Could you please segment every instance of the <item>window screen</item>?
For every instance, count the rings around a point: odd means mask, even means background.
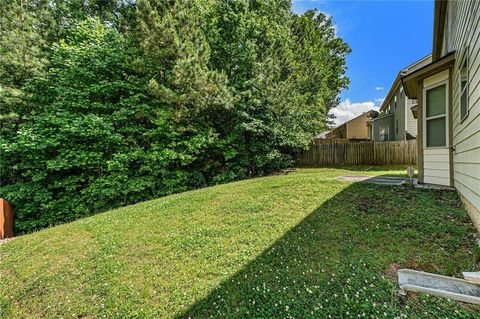
[[[446,96],[446,85],[444,84],[435,88],[434,88],[427,91],[427,109],[426,116],[429,117],[445,114]]]
[[[437,147],[446,146],[446,128],[445,117],[441,117],[439,118],[433,119],[426,121],[427,127],[427,147]]]
[[[447,134],[446,111],[446,85],[444,84],[437,87],[427,90],[426,95],[426,147],[441,147],[447,145],[446,134]]]

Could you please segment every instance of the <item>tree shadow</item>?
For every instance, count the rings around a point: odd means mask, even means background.
[[[379,318],[391,318],[404,314],[411,318],[420,316],[421,318],[458,317],[458,311],[468,318],[479,310],[475,307],[468,310],[459,304],[435,298],[429,298],[422,301],[399,296],[396,292],[395,270],[400,267],[419,269],[450,275],[475,267],[475,257],[467,252],[472,250],[474,229],[454,194],[364,183],[353,183],[319,207],[256,258],[176,318]]]

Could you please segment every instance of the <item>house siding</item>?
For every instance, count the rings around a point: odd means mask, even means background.
[[[389,126],[389,140],[393,140],[394,134],[394,127],[393,129],[394,123],[394,118],[393,114],[389,114],[389,115],[380,116],[373,121],[374,133],[374,140],[376,141],[380,141],[380,128],[385,126]]]
[[[400,92],[400,89],[397,89],[392,99],[392,105],[391,109],[393,110],[394,118],[394,136],[396,141],[405,140],[405,102],[405,98],[404,94]],[[395,96],[397,100],[395,107]]]
[[[368,137],[368,129],[367,124],[368,120],[369,112],[367,112],[356,118],[347,123],[347,138],[352,139],[367,139]]]
[[[405,126],[406,138],[408,139],[407,134],[414,138],[418,138],[418,128],[417,119],[413,115],[411,108],[418,103],[415,99],[410,99],[404,94],[405,98],[407,102],[406,109],[405,122]],[[431,56],[428,56],[423,59],[415,63],[406,69],[407,72],[410,73],[415,71],[425,66],[426,66],[432,62]]]
[[[333,130],[332,132],[334,137],[337,138],[347,138],[347,125],[345,124],[342,125],[334,129]]]
[[[455,64],[452,77],[452,120],[453,144],[454,150],[453,155],[454,185],[463,197],[478,210],[480,210],[480,1],[448,1],[445,30],[444,54],[455,51]],[[468,53],[468,71],[469,83],[468,116],[462,121],[460,117],[460,94],[459,69],[464,58]]]
[[[406,124],[405,129],[406,127],[406,133],[407,133],[414,138],[416,138],[418,133],[417,126],[417,119],[414,118],[413,113],[410,109],[417,103],[413,101],[415,100],[409,99],[406,96],[404,97],[407,98],[406,119]]]
[[[400,71],[388,92],[385,100],[382,104],[380,111],[382,116],[387,115],[387,110],[389,106],[390,110],[389,114],[393,114],[391,133],[393,133],[389,139],[399,141],[415,138],[417,137],[417,122],[413,115],[410,108],[414,105],[413,101],[406,96],[401,81],[401,76],[407,73],[413,72],[431,63],[431,55],[428,55],[403,69]],[[374,126],[374,137],[379,135],[380,126]]]

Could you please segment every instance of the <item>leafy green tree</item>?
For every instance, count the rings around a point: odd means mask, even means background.
[[[336,34],[331,19],[316,11],[309,11],[301,15],[293,14],[289,0],[195,0],[189,1],[135,0],[5,0],[0,5],[2,23],[0,43],[0,83],[1,129],[0,144],[1,178],[0,195],[14,203],[17,214],[17,231],[23,232],[70,220],[110,208],[188,189],[267,173],[290,166],[296,151],[307,146],[312,136],[332,121],[328,111],[337,104],[339,91],[347,86],[345,56],[351,50]]]
[[[330,108],[336,105],[339,91],[348,85],[348,79],[344,76],[345,68],[345,54],[350,52],[349,47],[335,35],[335,30],[331,20],[321,13],[310,11],[302,15],[291,14],[290,1],[219,1],[213,18],[209,19],[208,37],[212,51],[211,66],[225,73],[236,95],[235,116],[231,116],[221,124],[227,128],[225,135],[234,151],[226,164],[230,169],[245,169],[245,175],[259,174],[290,165],[293,153],[300,148],[306,147],[314,134],[324,129],[329,120],[327,115]]]
[[[25,83],[30,79],[42,75],[48,62],[46,51],[47,44],[41,34],[43,27],[42,22],[37,15],[31,12],[44,13],[45,10],[38,9],[35,4],[27,0],[16,0],[14,1],[4,1],[0,2],[0,116],[0,122],[8,122],[2,126],[7,125],[10,120],[18,121],[19,114],[24,113],[23,109],[28,107],[23,90]]]
[[[213,136],[203,135],[184,136],[175,128],[173,111],[161,108],[145,94],[141,82],[129,64],[136,52],[130,50],[122,36],[112,28],[105,27],[97,20],[90,20],[81,23],[70,31],[67,38],[54,48],[49,73],[43,78],[37,79],[31,86],[31,94],[36,97],[35,104],[42,105],[21,128],[13,141],[2,145],[1,153],[3,169],[1,193],[15,204],[17,215],[17,231],[25,231],[70,220],[108,208],[122,205],[203,185],[202,176],[182,168],[192,162],[204,146],[209,144]]]
[[[208,180],[217,174],[223,167],[222,159],[223,151],[220,146],[223,142],[216,127],[221,126],[222,117],[232,112],[234,98],[231,93],[227,79],[223,72],[214,70],[209,67],[211,51],[204,30],[206,26],[206,19],[212,6],[212,1],[176,1],[170,2],[154,0],[139,0],[138,6],[139,27],[137,37],[143,53],[143,67],[148,83],[148,91],[156,98],[156,102],[173,112],[176,129],[186,136],[209,136],[209,139],[214,138],[210,148],[198,156],[197,161],[198,165],[192,168],[200,171]]]

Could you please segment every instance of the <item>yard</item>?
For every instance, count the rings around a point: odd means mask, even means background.
[[[395,270],[404,267],[457,276],[463,271],[474,270],[480,258],[480,252],[474,241],[475,231],[455,192],[424,190],[359,183],[340,182],[331,178],[344,175],[403,175],[404,168],[353,167],[346,169],[299,169],[286,174],[241,181],[174,195],[115,210],[21,237],[0,246],[0,318],[39,317],[188,318],[473,318],[480,315],[479,308],[425,295],[402,297],[396,293]]]

